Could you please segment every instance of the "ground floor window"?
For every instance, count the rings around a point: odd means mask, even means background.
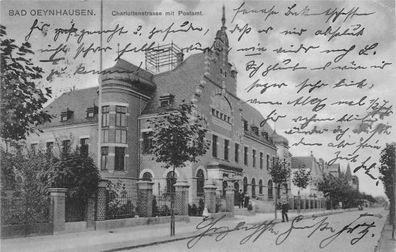
[[[152,174],[149,172],[145,172],[142,177],[143,181],[152,181]]]

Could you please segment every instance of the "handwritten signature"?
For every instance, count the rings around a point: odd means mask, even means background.
[[[226,217],[224,215],[218,218],[208,218],[197,224],[196,229],[199,233],[187,241],[187,247],[190,249],[197,245],[204,237],[214,237],[215,242],[219,242],[223,240],[232,233],[242,233],[243,235],[239,242],[240,246],[250,242],[255,243],[263,234],[267,233],[271,235],[275,238],[275,244],[280,245],[283,243],[295,233],[299,230],[306,230],[311,231],[307,236],[307,238],[311,238],[315,233],[325,232],[330,234],[319,242],[319,248],[325,248],[335,241],[342,235],[353,235],[350,241],[350,245],[354,245],[369,234],[370,229],[376,226],[374,221],[363,221],[364,218],[371,217],[376,217],[380,218],[383,216],[367,213],[363,213],[351,222],[339,229],[338,229],[331,225],[328,219],[330,217],[308,216],[299,215],[292,220],[289,227],[284,231],[282,227],[277,224],[279,223],[272,220],[266,220],[262,222],[253,224],[249,224],[244,221],[239,222],[233,226],[221,225],[220,222]],[[231,237],[235,240],[235,235]]]

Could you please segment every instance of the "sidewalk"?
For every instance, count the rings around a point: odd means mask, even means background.
[[[379,246],[376,251],[377,252],[392,252],[396,251],[396,240],[393,240],[392,237],[392,225],[389,224],[387,219],[387,221],[382,232],[381,237],[379,244]]]
[[[44,236],[18,238],[1,240],[1,251],[38,251],[42,252],[51,251],[82,251],[86,252],[93,251],[116,251],[121,248],[133,248],[153,245],[172,241],[185,239],[194,235],[196,225],[203,220],[201,217],[191,217],[189,222],[176,222],[176,236],[172,237],[169,236],[170,230],[169,223],[115,229],[103,231],[90,231],[78,233],[63,234]],[[233,218],[225,219],[220,222],[224,225],[234,225],[241,221],[248,223],[255,223],[264,221],[274,219],[274,213],[259,213],[253,216],[236,216]],[[307,216],[314,215],[329,215],[344,212],[344,210],[323,210],[319,211],[311,211],[300,214]],[[289,212],[289,220],[298,215],[294,212]],[[279,210],[277,222],[281,218],[281,214]]]

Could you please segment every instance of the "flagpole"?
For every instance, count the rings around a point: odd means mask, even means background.
[[[99,66],[100,70],[99,78],[98,99],[98,137],[97,135],[98,143],[98,149],[97,151],[98,155],[97,159],[98,165],[98,169],[101,170],[101,141],[102,141],[101,137],[101,133],[102,127],[101,128],[102,120],[102,81],[101,74],[103,69],[102,54],[103,54],[101,49],[100,52]],[[100,48],[103,48],[102,43],[103,20],[103,0],[101,0],[100,5]]]

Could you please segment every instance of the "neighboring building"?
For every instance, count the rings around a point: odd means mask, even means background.
[[[32,135],[27,142],[34,148],[40,148],[55,151],[57,147],[66,148],[77,145],[92,156],[95,161],[100,160],[100,172],[103,178],[114,180],[121,179],[130,195],[136,197],[137,186],[136,182],[142,179],[154,181],[154,195],[168,194],[172,188],[171,170],[162,168],[160,164],[153,161],[150,152],[150,131],[148,119],[157,117],[158,113],[173,108],[184,101],[196,103],[198,109],[208,121],[209,130],[207,137],[211,142],[211,146],[206,155],[200,158],[200,162],[175,170],[177,180],[187,181],[190,186],[190,201],[195,202],[203,196],[203,186],[208,183],[215,183],[218,188],[218,196],[223,195],[228,184],[233,183],[236,190],[242,190],[252,197],[257,197],[266,201],[274,198],[273,184],[267,169],[272,165],[277,154],[291,163],[287,139],[276,134],[267,124],[263,127],[258,127],[264,118],[258,111],[238,98],[236,92],[237,72],[234,66],[228,62],[229,43],[226,32],[224,12],[223,10],[222,25],[215,38],[213,49],[192,55],[183,60],[183,55],[174,44],[166,45],[173,54],[170,60],[171,70],[154,74],[121,59],[111,68],[105,70],[101,76],[102,86],[102,104],[98,104],[98,87],[72,91],[64,94],[51,103],[47,108],[56,118],[42,127],[43,133],[39,136]],[[101,149],[97,148],[98,134],[98,107],[102,108],[101,127]],[[148,60],[156,58],[147,54]]]
[[[357,176],[356,175],[352,175],[350,165],[348,162],[347,168],[345,173],[345,177],[347,180],[349,185],[354,189],[358,191],[359,189],[359,180]]]
[[[305,197],[312,197],[323,198],[323,193],[318,190],[318,184],[323,177],[322,160],[317,161],[311,152],[311,156],[307,156],[291,157],[291,167],[292,171],[291,178],[293,179],[295,170],[302,169],[306,171],[311,171],[310,175],[311,177],[310,181],[308,185],[305,189],[301,189],[297,187],[292,183],[291,188],[292,188],[291,192],[294,196],[298,196],[298,192],[300,189],[300,196]]]
[[[325,174],[329,174],[335,177],[340,177],[341,173],[341,169],[340,164],[336,163],[331,165],[326,165],[324,168],[324,172]]]
[[[284,137],[280,135],[279,135],[275,130],[271,136],[271,138],[277,149],[277,156],[279,159],[280,163],[286,165],[290,170],[291,168],[291,163],[292,155],[289,150],[289,144],[288,140]],[[287,182],[282,185],[279,197],[284,198],[290,198],[292,194],[291,191],[292,186],[291,183],[291,179],[292,177],[290,176]]]

